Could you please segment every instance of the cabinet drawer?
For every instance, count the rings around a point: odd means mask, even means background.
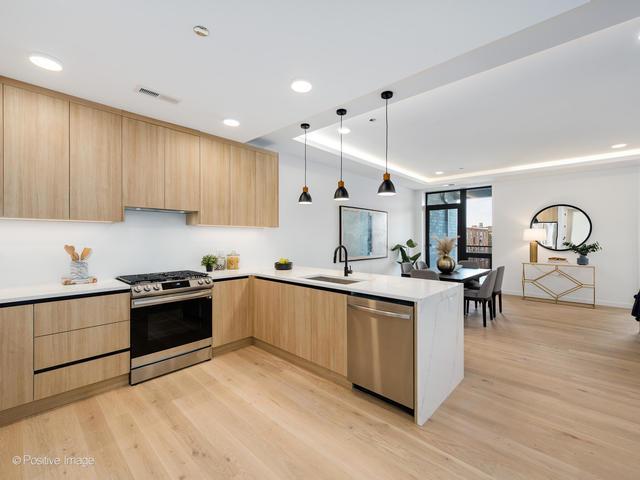
[[[130,344],[130,323],[126,321],[117,323],[88,328],[34,338],[34,370],[38,370],[128,348]]]
[[[62,332],[129,320],[130,316],[130,294],[126,293],[88,297],[84,298],[41,303],[35,305],[34,328],[34,337]]]
[[[130,368],[129,352],[123,352],[123,353],[112,355],[94,360],[80,363],[66,367],[52,370],[34,375],[34,399],[36,400],[68,391],[115,377],[129,372]]]

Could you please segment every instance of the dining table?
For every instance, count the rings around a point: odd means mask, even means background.
[[[463,283],[485,276],[491,272],[491,269],[475,268],[469,268],[461,267],[448,274],[443,273],[439,273],[439,278],[441,281],[445,281]]]

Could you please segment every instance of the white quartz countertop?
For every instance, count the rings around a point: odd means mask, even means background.
[[[295,266],[290,271],[276,271],[274,267],[216,271],[208,273],[213,280],[253,276],[312,286],[408,301],[416,302],[453,288],[461,288],[461,284],[387,275],[355,272],[347,277],[358,282],[350,284],[341,284],[323,281],[311,280],[307,277],[320,275],[343,278],[343,270],[308,267]],[[9,304],[67,297],[71,296],[122,291],[129,291],[129,286],[115,279],[103,279],[94,284],[75,285],[43,284],[0,289],[0,306]],[[197,269],[197,271],[203,271],[202,267]]]
[[[209,273],[213,280],[253,275],[260,277],[299,284],[357,293],[402,300],[416,302],[453,288],[462,288],[461,284],[457,283],[428,280],[389,275],[355,272],[347,277],[350,281],[356,280],[356,283],[344,284],[313,280],[307,277],[320,275],[344,278],[343,270],[308,267],[294,265],[293,270],[283,271],[277,271],[273,267],[269,268],[231,270],[217,271]]]
[[[122,291],[129,291],[130,287],[124,283],[114,279],[104,279],[92,284],[70,285],[63,285],[59,283],[41,284],[0,289],[0,305],[49,299],[79,295],[87,295],[96,293],[100,293]]]

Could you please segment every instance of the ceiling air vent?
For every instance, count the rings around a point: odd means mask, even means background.
[[[174,104],[179,103],[179,100],[160,93],[145,87],[137,86],[135,90],[137,93],[168,102]]]

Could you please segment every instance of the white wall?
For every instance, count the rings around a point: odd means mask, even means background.
[[[62,275],[68,273],[68,257],[62,248],[65,243],[74,244],[78,249],[88,245],[94,249],[89,272],[103,278],[126,274],[198,267],[200,257],[206,253],[236,249],[241,255],[241,266],[267,266],[283,255],[298,264],[321,267],[330,267],[333,251],[338,242],[338,207],[332,199],[337,180],[337,170],[324,165],[311,163],[308,178],[314,204],[305,206],[296,204],[303,181],[302,159],[282,155],[280,163],[280,229],[204,227],[185,226],[185,216],[180,214],[147,212],[127,212],[125,222],[112,224],[67,222],[0,220],[0,288],[40,283],[57,282]],[[397,197],[383,198],[376,195],[379,181],[345,172],[345,180],[352,199],[347,204],[389,211],[389,245],[405,241],[414,234],[416,192],[398,187]],[[354,271],[398,273],[394,257],[385,259],[353,262]]]
[[[599,241],[604,251],[589,255],[591,265],[596,266],[596,300],[599,305],[630,306],[639,285],[639,231],[640,199],[638,195],[640,179],[638,167],[608,168],[586,172],[556,172],[544,176],[514,177],[493,183],[493,213],[494,233],[493,240],[494,266],[506,265],[503,291],[521,295],[521,262],[528,261],[528,243],[522,240],[522,230],[528,227],[532,215],[543,207],[557,203],[572,204],[582,209],[592,218],[593,230],[588,242]],[[554,252],[539,247],[539,260],[543,261],[550,255],[566,256],[573,264],[577,256],[571,252]]]

